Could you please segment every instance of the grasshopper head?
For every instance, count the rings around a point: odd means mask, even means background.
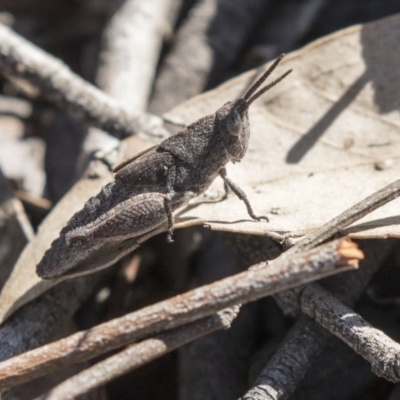
[[[237,162],[241,160],[245,154],[247,150],[250,133],[248,110],[253,101],[254,101],[286,77],[292,70],[289,70],[272,82],[260,89],[259,88],[277,66],[285,55],[283,53],[272,65],[249,89],[243,97],[227,103],[216,112],[216,123],[220,132],[222,132],[223,136],[224,145],[229,158],[233,162]]]

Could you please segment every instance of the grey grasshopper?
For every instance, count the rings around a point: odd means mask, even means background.
[[[282,54],[272,65],[248,90],[243,97],[226,103],[213,114],[203,117],[157,145],[148,149],[114,167],[115,181],[105,186],[98,195],[92,198],[85,204],[84,208],[73,216],[37,266],[37,274],[44,278],[50,278],[62,273],[49,272],[49,265],[52,252],[68,248],[83,251],[107,241],[121,241],[142,235],[158,227],[167,220],[168,224],[167,240],[171,243],[174,222],[172,213],[191,199],[203,193],[219,175],[224,181],[226,186],[231,189],[245,204],[250,217],[255,220],[268,219],[262,216],[256,216],[245,193],[227,176],[225,165],[229,162],[239,162],[245,155],[248,147],[250,132],[248,109],[255,100],[287,76],[292,70],[286,72],[274,81],[262,87],[261,86],[283,58]]]

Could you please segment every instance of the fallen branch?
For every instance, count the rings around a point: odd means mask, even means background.
[[[350,308],[337,301],[333,295],[317,285],[309,285],[303,292],[301,296],[301,305],[302,311],[311,317],[336,336],[342,340],[371,364],[373,372],[379,376],[396,383],[400,381],[400,345],[391,339],[380,330],[373,327]]]
[[[307,370],[325,346],[330,334],[322,327],[314,321],[304,317],[300,317],[283,341],[276,352],[271,358],[261,372],[253,384],[241,400],[284,400],[289,399],[303,378]]]
[[[4,25],[0,24],[0,72],[6,76],[25,80],[39,90],[42,95],[62,109],[67,111],[76,118],[81,119],[94,126],[104,130],[118,137],[123,137],[135,134],[140,131],[144,131],[155,134],[164,132],[161,126],[161,119],[155,116],[147,114],[129,115],[126,110],[119,103],[103,92],[73,73],[64,63],[40,49],[23,38]]]
[[[186,325],[161,334],[155,337],[131,346],[121,352],[110,357],[98,363],[63,382],[51,390],[47,393],[42,395],[37,399],[66,399],[75,398],[109,382],[116,378],[133,370],[184,345],[191,341],[220,329],[228,329],[239,312],[239,307],[234,307],[222,311],[218,313]]]
[[[290,257],[283,257],[269,264],[263,263],[264,267],[256,268],[198,288],[100,325],[86,331],[79,332],[68,337],[0,363],[0,388],[2,389],[25,382],[71,364],[87,360],[106,352],[159,332],[177,327],[211,315],[226,308],[239,304],[250,302],[288,288],[356,267],[357,263],[364,256],[354,243],[345,238],[324,245],[316,249]]]

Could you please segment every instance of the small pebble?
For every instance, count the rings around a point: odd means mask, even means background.
[[[375,169],[379,171],[385,170],[392,167],[393,165],[393,160],[391,159],[387,159],[385,160],[377,161],[375,164]]]

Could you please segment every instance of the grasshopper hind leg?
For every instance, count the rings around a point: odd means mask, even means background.
[[[167,217],[168,225],[167,242],[170,243],[174,241],[172,237],[173,235],[173,226],[174,224],[173,209],[175,210],[187,202],[196,195],[195,193],[190,191],[184,192],[176,192],[172,190],[164,197],[164,207],[165,213]]]
[[[167,218],[168,224],[168,228],[167,239],[166,239],[168,243],[173,243],[174,241],[172,237],[173,233],[174,218],[173,217],[172,210],[170,205],[170,201],[167,196],[164,199],[164,207]]]

